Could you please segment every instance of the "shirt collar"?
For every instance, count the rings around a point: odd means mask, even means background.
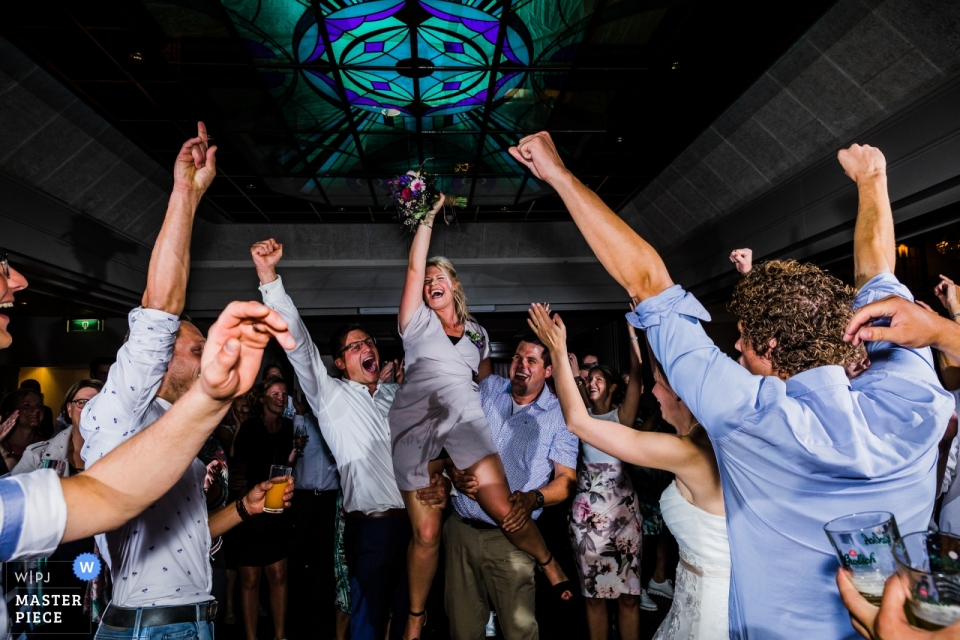
[[[156,395],[155,400],[161,407],[164,411],[168,411],[172,406],[172,404],[164,399]]]
[[[851,387],[850,382],[843,367],[836,365],[826,365],[803,371],[789,378],[785,382],[788,397],[796,397],[830,386],[842,386]]]
[[[524,410],[532,405],[536,406],[540,409],[544,411],[549,409],[550,398],[553,397],[545,383],[544,386],[536,400],[526,405],[518,405]],[[512,387],[512,383],[508,383],[504,393],[512,403],[513,399],[511,393]]]
[[[368,395],[373,395],[375,395],[381,390],[382,384],[381,382],[378,382],[374,394],[369,394],[369,388],[365,385],[351,380],[346,378],[342,378],[343,382],[352,388],[357,391],[362,391]]]

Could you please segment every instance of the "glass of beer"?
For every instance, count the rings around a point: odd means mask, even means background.
[[[283,498],[289,479],[292,475],[292,468],[288,466],[276,465],[272,465],[270,469],[270,481],[273,485],[268,491],[265,498],[264,509],[264,513],[283,513],[284,509],[284,502]]]
[[[894,546],[894,554],[898,567],[898,571],[908,590],[908,597],[906,611],[912,625],[927,630],[938,630],[960,620],[960,537],[946,533],[918,532],[906,535]]]
[[[824,529],[834,548],[842,566],[850,571],[852,581],[860,593],[872,604],[879,605],[887,578],[896,572],[897,566],[893,554],[893,546],[900,537],[894,516],[888,512],[862,512],[841,517],[826,523]]]

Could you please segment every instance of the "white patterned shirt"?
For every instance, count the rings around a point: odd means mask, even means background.
[[[510,380],[491,374],[480,383],[481,403],[491,430],[491,435],[501,457],[511,491],[530,491],[540,489],[549,483],[555,469],[554,462],[576,470],[579,445],[579,439],[567,430],[558,399],[545,386],[536,400],[515,413]],[[477,501],[459,493],[451,497],[458,516],[494,524],[493,520],[484,512]],[[530,515],[536,520],[543,510],[539,508]]]
[[[203,487],[206,469],[201,461],[195,459],[179,481],[162,497],[141,514],[116,530],[95,537],[113,578],[113,604],[124,607],[171,606],[203,602],[211,599],[212,573],[209,559],[210,541],[207,509]],[[88,468],[107,453],[160,418],[172,405],[156,395],[171,358],[180,321],[177,317],[161,311],[140,307],[129,313],[130,336],[119,351],[102,391],[86,404],[79,423],[85,442],[80,454]]]

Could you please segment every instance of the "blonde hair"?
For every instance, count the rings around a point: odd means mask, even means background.
[[[438,268],[446,274],[453,283],[453,289],[455,312],[458,322],[465,325],[468,322],[475,322],[468,309],[466,298],[462,285],[457,276],[456,268],[450,260],[442,256],[435,256],[426,261],[426,269],[432,266]]]

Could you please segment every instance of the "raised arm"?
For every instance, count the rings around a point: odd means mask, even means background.
[[[174,187],[163,224],[152,251],[147,278],[147,284],[142,300],[142,307],[161,310],[174,315],[179,315],[183,312],[190,264],[190,244],[195,213],[202,196],[210,185],[216,173],[215,145],[208,147],[206,129],[203,122],[198,122],[198,136],[184,143],[175,161],[174,170]]]
[[[940,281],[934,289],[934,293],[938,298],[953,322],[960,322],[960,288],[949,278],[940,274]],[[941,351],[944,358],[941,367],[944,386],[949,392],[960,388],[960,361]]]
[[[643,387],[642,382],[642,361],[639,338],[634,327],[627,323],[629,337],[630,357],[630,379],[626,389],[624,399],[618,410],[618,420],[623,425],[633,428],[639,409],[641,396]],[[631,311],[636,307],[631,304]]]
[[[538,178],[545,181],[557,191],[588,244],[611,276],[626,289],[632,300],[643,300],[658,294],[673,284],[665,264],[654,248],[637,234],[592,191],[584,185],[565,167],[549,134],[541,132],[522,139],[517,146],[509,149],[512,156],[529,169]]]
[[[557,394],[568,430],[590,445],[625,462],[637,465],[666,470],[676,473],[685,468],[702,454],[687,440],[669,434],[644,432],[619,424],[590,417],[580,398],[567,357],[565,326],[558,313],[551,318],[541,305],[535,303],[529,312],[528,324],[550,351],[554,367],[554,376]]]
[[[250,251],[261,284],[260,288],[264,304],[277,312],[288,325],[288,330],[296,344],[294,348],[287,350],[287,356],[292,365],[309,404],[317,417],[325,415],[329,393],[325,393],[329,388],[332,382],[323,363],[319,350],[313,341],[295,305],[283,287],[282,279],[276,274],[276,266],[282,257],[283,246],[272,238],[254,244]]]
[[[277,313],[256,302],[234,302],[229,305],[209,331],[201,363],[201,375],[197,383],[156,422],[119,446],[81,474],[63,479],[61,483],[67,507],[67,518],[64,542],[115,529],[138,514],[165,494],[182,476],[229,407],[233,398],[251,387],[259,370],[263,350],[272,335],[286,348],[292,348],[293,344],[285,323]]]
[[[441,193],[439,198],[432,209],[418,226],[409,252],[408,267],[398,315],[399,330],[402,335],[422,302],[423,289],[430,242],[432,235],[432,228],[436,215],[442,208],[445,196]]]
[[[853,144],[850,148],[841,150],[838,154],[838,158],[846,174],[858,185],[859,205],[854,237],[855,286],[859,288],[879,273],[894,272],[896,261],[895,234],[891,207],[887,189],[886,161],[879,149],[866,145]]]

